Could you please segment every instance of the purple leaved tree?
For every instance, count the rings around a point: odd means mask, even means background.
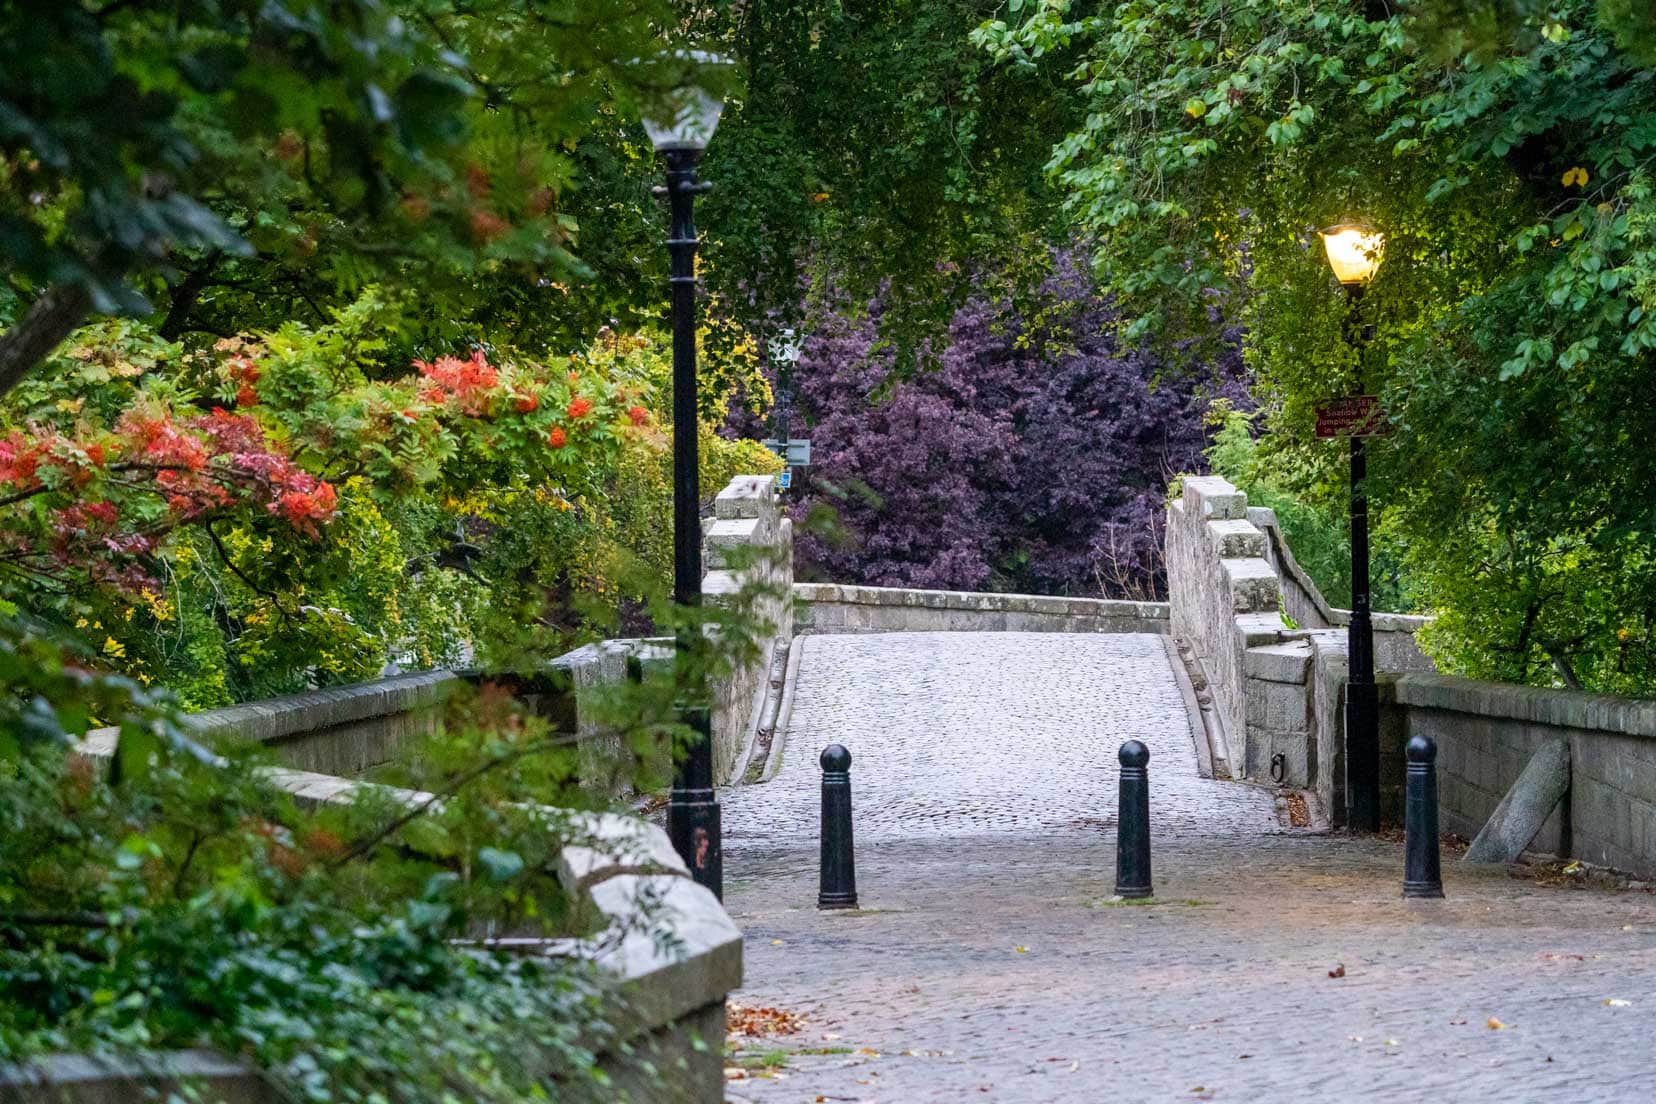
[[[1110,305],[1098,296],[1078,250],[1057,257],[1054,272],[1022,315],[1005,298],[981,291],[954,315],[942,350],[930,349],[932,366],[895,380],[893,353],[879,342],[880,302],[856,318],[843,311],[819,314],[794,373],[794,433],[809,432],[814,452],[797,509],[800,577],[885,586],[1151,598],[1166,594],[1161,549],[1166,489],[1174,474],[1201,470],[1207,441],[1204,414],[1215,397],[1247,402],[1238,333],[1225,332],[1217,358],[1203,364],[1171,363],[1117,339]]]

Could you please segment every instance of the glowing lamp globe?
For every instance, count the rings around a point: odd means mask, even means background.
[[[1365,225],[1348,223],[1338,225],[1319,231],[1329,263],[1340,283],[1349,286],[1367,284],[1374,277],[1381,263],[1385,239],[1383,233]]]

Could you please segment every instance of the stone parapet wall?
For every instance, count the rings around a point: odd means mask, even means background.
[[[614,979],[613,1037],[603,1041],[597,1059],[613,1078],[611,1100],[633,1104],[716,1104],[724,1099],[723,1052],[725,998],[742,983],[742,936],[712,893],[694,882],[662,829],[632,817],[547,810],[549,819],[570,828],[578,840],[563,847],[557,868],[566,891],[596,920],[597,936],[579,940],[531,940],[515,945],[520,952],[587,958]],[[266,1077],[247,1063],[204,1049],[118,1060],[73,1054],[54,1055],[24,1065],[0,1066],[0,1099],[28,1104],[102,1104],[167,1096],[181,1084],[204,1099],[234,1104],[271,1104],[280,1098]],[[350,801],[366,783],[289,768],[269,768],[264,777],[305,806]],[[92,760],[106,760],[115,753],[116,731],[107,728],[88,735],[76,752]],[[373,786],[409,803],[427,803],[431,795]]]
[[[1298,628],[1311,630],[1349,627],[1351,611],[1331,606],[1314,582],[1298,563],[1282,531],[1273,509],[1249,506],[1247,517],[1265,536],[1264,554],[1278,574],[1282,611]],[[1377,612],[1371,615],[1377,671],[1435,671],[1434,663],[1419,649],[1414,634],[1431,621],[1431,617]]]
[[[1186,477],[1181,497],[1169,504],[1166,548],[1173,631],[1191,649],[1218,703],[1236,772],[1247,779],[1278,782],[1316,795],[1321,816],[1336,824],[1344,822],[1344,688],[1347,676],[1347,630],[1351,612],[1332,607],[1296,561],[1272,510],[1248,506],[1245,494],[1219,477]],[[1415,644],[1414,634],[1429,618],[1384,613],[1373,616],[1377,668],[1381,671],[1431,670],[1431,664]]]
[[[1170,609],[1166,603],[994,593],[891,588],[836,584],[798,583],[793,588],[797,630],[824,633],[931,631],[998,631],[1136,633],[1168,634]]]
[[[776,495],[773,475],[738,475],[715,497],[713,517],[704,519],[704,602],[754,618],[759,654],[747,658],[715,686],[711,722],[715,779],[720,785],[733,781],[768,714],[767,701],[775,690],[770,675],[791,643],[794,629],[792,562],[792,525]],[[623,779],[622,769],[631,764],[630,753],[616,738],[596,733],[592,718],[602,688],[626,678],[628,657],[635,656],[646,662],[670,662],[672,641],[663,639],[612,639],[584,646],[554,659],[551,666],[572,675],[575,690],[577,724],[595,737],[585,744],[587,777],[610,778],[612,791]]]
[[[710,604],[740,610],[756,618],[760,626],[760,655],[738,665],[716,689],[712,724],[716,779],[731,782],[765,716],[772,668],[786,652],[794,633],[792,526],[776,493],[773,475],[738,475],[714,498],[714,517],[704,525],[706,572],[703,583],[704,599]]]
[[[1181,497],[1169,503],[1165,550],[1169,582],[1171,625],[1174,635],[1187,644],[1213,695],[1233,771],[1243,778],[1268,779],[1274,757],[1280,753],[1291,769],[1290,784],[1305,785],[1309,720],[1306,684],[1310,652],[1304,641],[1283,647],[1288,629],[1280,614],[1280,590],[1276,570],[1265,557],[1266,535],[1249,520],[1245,494],[1218,477],[1186,477]]]
[[[1426,735],[1437,741],[1441,829],[1470,838],[1477,834],[1538,747],[1550,740],[1564,738],[1570,749],[1571,779],[1566,806],[1552,814],[1531,848],[1593,862],[1648,877],[1656,877],[1656,702],[1560,690],[1500,684],[1446,676],[1410,673],[1382,685],[1384,797],[1395,814],[1400,808],[1401,747],[1413,735]]]
[[[186,724],[206,740],[260,744],[285,766],[335,775],[355,775],[395,759],[401,749],[436,731],[446,699],[466,681],[454,672],[437,670],[389,677],[195,713],[186,717]]]

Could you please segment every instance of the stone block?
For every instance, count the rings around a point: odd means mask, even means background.
[[[1188,476],[1183,481],[1183,501],[1192,508],[1195,517],[1206,520],[1246,519],[1246,495],[1224,479],[1213,476]]]
[[[1225,519],[1208,522],[1206,529],[1207,535],[1216,554],[1222,558],[1265,558],[1267,551],[1265,535],[1247,520]]]
[[[1571,787],[1571,764],[1569,743],[1559,737],[1544,743],[1530,757],[1515,782],[1478,833],[1465,857],[1465,861],[1476,863],[1510,863],[1516,859],[1537,835]]]
[[[1279,608],[1280,594],[1277,576],[1269,562],[1261,558],[1242,558],[1221,561],[1220,566],[1231,595],[1231,608],[1238,613],[1275,611]]]
[[[1311,649],[1309,643],[1303,640],[1280,644],[1250,648],[1244,654],[1243,671],[1247,677],[1285,683],[1306,683],[1311,659]]]
[[[736,476],[714,499],[714,517],[721,519],[748,518],[758,518],[769,508],[774,512],[775,497],[774,477],[761,475]]]
[[[704,529],[704,555],[707,566],[711,568],[721,568],[730,566],[738,550],[749,548],[759,544],[757,531],[759,523],[751,518],[716,519]]]

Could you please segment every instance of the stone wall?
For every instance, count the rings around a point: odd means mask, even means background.
[[[1186,477],[1181,497],[1169,503],[1165,543],[1172,631],[1187,647],[1212,693],[1222,731],[1209,739],[1227,746],[1232,770],[1242,778],[1267,779],[1274,755],[1281,754],[1296,768],[1290,784],[1304,785],[1309,725],[1306,682],[1310,648],[1302,642],[1281,650],[1288,629],[1279,612],[1280,594],[1276,572],[1265,556],[1265,535],[1249,521],[1245,495],[1218,477]],[[1272,649],[1249,659],[1251,649]]]
[[[713,518],[705,526],[704,546],[707,570],[703,584],[705,602],[755,617],[761,625],[759,655],[737,666],[730,677],[716,688],[712,726],[715,758],[715,778],[722,782],[733,779],[767,713],[766,702],[773,690],[771,672],[786,654],[794,632],[792,526],[776,494],[774,476],[740,474],[715,497]]]
[[[1246,495],[1219,477],[1186,477],[1181,498],[1170,503],[1166,545],[1173,632],[1195,658],[1215,700],[1234,769],[1239,776],[1259,781],[1275,781],[1314,794],[1320,817],[1339,825],[1344,819],[1344,687],[1347,675],[1346,643],[1350,612],[1331,607],[1294,558],[1272,510],[1247,506]],[[1414,633],[1430,619],[1394,614],[1375,614],[1376,667],[1384,673],[1432,668],[1414,642]]]
[[[1297,561],[1283,534],[1273,509],[1248,506],[1247,517],[1266,537],[1264,556],[1278,573],[1282,612],[1300,629],[1312,630],[1349,627],[1351,615],[1349,610],[1332,607]],[[1430,621],[1430,617],[1374,612],[1371,616],[1377,670],[1391,672],[1436,670],[1415,642],[1415,633]]]
[[[1426,735],[1437,741],[1441,830],[1473,838],[1542,743],[1559,737],[1568,742],[1572,777],[1565,807],[1552,815],[1531,847],[1538,851],[1574,857],[1648,877],[1656,877],[1656,702],[1568,691],[1491,683],[1455,677],[1410,673],[1382,685],[1383,765],[1386,799],[1395,816],[1400,807],[1401,747],[1411,735]]]
[[[610,814],[572,814],[548,810],[579,839],[561,850],[558,873],[567,891],[590,912],[600,933],[586,940],[525,941],[517,947],[525,953],[569,955],[593,960],[614,979],[615,1038],[605,1041],[597,1059],[614,1078],[610,1099],[631,1104],[715,1104],[724,1100],[723,1045],[726,995],[742,983],[742,936],[711,892],[693,882],[663,830],[638,819]],[[208,1051],[195,1050],[148,1055],[142,1060],[109,1060],[74,1054],[55,1055],[21,1066],[0,1066],[0,1099],[36,1104],[109,1104],[166,1095],[183,1083],[206,1099],[235,1104],[272,1104],[279,1098],[265,1078],[244,1062]],[[305,805],[349,801],[365,783],[289,768],[270,768],[265,777]],[[107,728],[89,735],[76,750],[85,757],[106,761],[114,752],[116,732]],[[406,801],[424,803],[430,795],[375,787]],[[640,1064],[645,1058],[662,1074],[660,1083]]]
[[[445,700],[466,680],[451,671],[439,670],[396,676],[195,713],[185,723],[209,741],[251,742],[263,746],[284,766],[336,775],[355,775],[394,759],[402,748],[437,730]]]
[[[1168,604],[1083,598],[799,583],[793,589],[797,630],[824,633],[927,631],[1001,631],[1143,633],[1167,634],[1170,628]]]
[[[704,520],[704,601],[710,606],[753,618],[758,626],[758,654],[737,665],[730,676],[715,685],[712,720],[715,780],[721,785],[733,780],[746,760],[758,732],[771,712],[767,707],[780,685],[770,677],[785,656],[793,635],[792,524],[776,495],[773,476],[744,475],[735,477],[714,499],[714,516]],[[576,696],[576,711],[580,728],[592,732],[592,717],[602,688],[626,678],[628,657],[637,656],[646,662],[668,662],[671,657],[671,640],[618,639],[591,644],[556,658],[551,665],[572,675]],[[611,776],[630,759],[617,742],[599,737],[586,745],[587,765],[592,777]]]

